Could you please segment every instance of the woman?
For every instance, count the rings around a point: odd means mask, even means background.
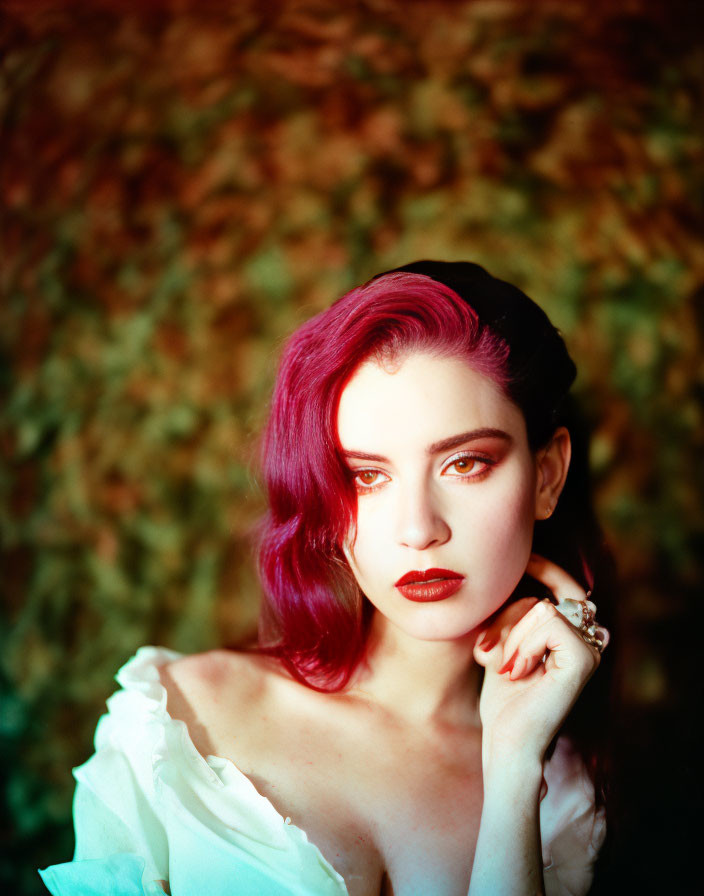
[[[264,441],[263,463],[270,508],[261,533],[260,566],[265,593],[259,649],[181,657],[163,649],[143,648],[117,675],[123,689],[113,696],[96,734],[96,754],[76,772],[76,858],[43,873],[52,893],[299,894],[482,894],[585,893],[605,830],[601,799],[599,690],[590,686],[574,713],[569,713],[596,667],[609,633],[596,625],[587,587],[603,600],[609,589],[607,558],[589,505],[584,451],[569,475],[574,431],[568,392],[576,371],[560,337],[541,310],[521,292],[469,263],[422,262],[379,276],[301,327],[285,350]]]

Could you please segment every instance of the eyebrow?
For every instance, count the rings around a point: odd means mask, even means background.
[[[427,448],[427,454],[432,455],[455,448],[472,441],[485,438],[494,438],[501,439],[509,443],[513,441],[512,437],[505,431],[493,428],[480,428],[461,433],[433,443]],[[344,450],[342,455],[346,458],[356,458],[375,462],[390,463],[387,457],[356,450]]]

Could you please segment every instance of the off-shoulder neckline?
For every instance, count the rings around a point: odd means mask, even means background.
[[[261,811],[263,822],[268,822],[267,832],[271,839],[270,845],[285,848],[285,843],[307,850],[329,877],[340,889],[340,896],[348,896],[347,886],[342,876],[308,837],[305,831],[279,812],[270,800],[258,791],[253,782],[231,759],[212,754],[204,755],[195,746],[187,725],[183,720],[173,718],[167,708],[168,693],[160,677],[160,668],[187,655],[165,647],[143,646],[118,671],[115,678],[122,689],[109,697],[108,706],[125,692],[141,695],[150,714],[157,719],[164,731],[176,734],[171,745],[177,744],[185,762],[199,770],[201,776],[220,796],[238,781]],[[543,861],[546,872],[551,864],[549,842],[559,829],[557,805],[568,792],[574,799],[577,795],[575,788],[585,789],[581,797],[588,798],[587,789],[592,786],[584,766],[567,738],[561,737],[551,758],[545,763],[544,774],[549,784],[548,795],[540,805],[541,830],[543,834]],[[596,814],[603,826],[603,810],[598,810]],[[542,830],[549,817],[551,822]]]
[[[311,851],[317,861],[325,870],[343,889],[344,894],[348,893],[344,879],[311,840],[303,829],[294,824],[288,816],[284,817],[267,797],[260,793],[252,781],[231,759],[213,754],[204,755],[196,748],[186,722],[171,716],[167,708],[168,695],[160,676],[160,669],[164,666],[183,658],[185,654],[165,647],[143,646],[117,672],[115,679],[124,691],[138,693],[147,700],[153,713],[159,718],[165,729],[170,728],[179,732],[178,740],[186,762],[196,762],[211,784],[220,791],[228,785],[222,774],[224,768],[245,786],[267,816],[289,837]]]

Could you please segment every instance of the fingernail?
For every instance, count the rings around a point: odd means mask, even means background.
[[[518,657],[515,662],[509,676],[511,680],[515,680],[520,677],[525,667],[526,663],[526,658]]]
[[[515,652],[509,659],[505,661],[499,670],[499,674],[503,674],[513,668],[516,658]]]

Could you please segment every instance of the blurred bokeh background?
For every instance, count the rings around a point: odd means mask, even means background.
[[[0,657],[3,816],[0,882],[4,892],[29,896],[43,891],[34,868],[71,857],[71,768],[85,759],[116,669],[142,644],[155,643],[190,652],[240,640],[256,625],[258,591],[249,536],[263,506],[256,478],[256,445],[282,341],[298,323],[371,274],[419,258],[470,259],[526,289],[561,328],[581,371],[577,386],[593,428],[592,458],[598,508],[618,558],[622,582],[618,668],[622,720],[614,741],[619,829],[599,868],[594,893],[685,892],[695,844],[699,748],[694,739],[701,605],[704,596],[703,419],[704,246],[702,239],[704,37],[698,3],[637,0],[575,2],[338,0],[5,2],[2,14],[2,186],[1,417],[2,611]]]

